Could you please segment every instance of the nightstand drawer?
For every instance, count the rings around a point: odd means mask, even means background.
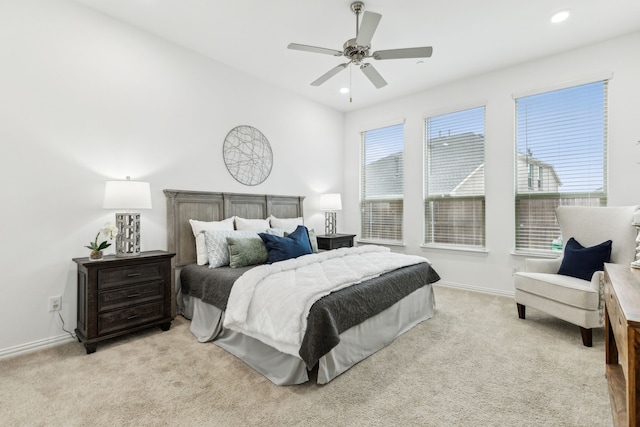
[[[123,329],[127,329],[135,326],[163,318],[164,302],[159,301],[152,303],[133,307],[101,314],[98,317],[98,334],[105,334]]]
[[[98,311],[101,312],[122,308],[135,304],[139,304],[149,302],[160,299],[163,299],[164,281],[155,281],[102,292],[98,292]]]
[[[352,240],[350,239],[343,239],[333,242],[333,249],[343,248],[344,247],[352,247]]]
[[[102,290],[105,289],[152,280],[162,280],[162,263],[146,263],[132,266],[123,267],[105,268],[98,271],[98,289]]]

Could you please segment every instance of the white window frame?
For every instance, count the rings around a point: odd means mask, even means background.
[[[360,133],[361,141],[360,182],[360,192],[361,228],[359,241],[390,245],[403,245],[404,221],[404,126],[404,120],[399,120],[364,129]],[[402,175],[401,194],[383,194],[368,187],[366,159],[367,155],[367,133],[388,128],[402,126],[401,156],[402,162],[401,169]],[[367,188],[371,191],[380,194],[367,194]],[[372,209],[377,209],[377,213],[372,214]],[[389,225],[385,226],[386,221]]]
[[[484,179],[486,122],[486,105],[484,103],[427,116],[424,121],[424,155],[423,172],[424,176],[423,213],[424,223],[423,246],[461,250],[486,251],[486,229]],[[451,124],[458,135],[448,143],[472,144],[476,153],[481,146],[480,158],[471,166],[471,159],[466,160],[473,169],[461,179],[460,184],[469,183],[473,175],[475,181],[472,186],[473,190],[462,192],[452,191],[442,195],[439,189],[430,194],[429,179],[439,179],[431,174],[432,162],[435,158],[445,162],[453,161],[445,157],[456,152],[441,151],[437,156],[433,151],[431,144],[442,138],[444,147],[450,146],[445,140],[449,135],[443,137],[439,128],[430,129],[430,126],[435,126],[437,119],[447,119],[447,115],[453,120]],[[481,134],[469,131],[476,128],[463,115],[482,113],[482,127]],[[468,139],[460,140],[466,133],[470,134]],[[461,210],[465,213],[462,217],[456,216]],[[430,136],[432,130],[438,133]],[[444,219],[445,224],[437,224]],[[453,231],[449,236],[447,230]]]
[[[551,256],[562,251],[557,245],[560,230],[555,219],[555,208],[559,205],[574,205],[607,206],[607,193],[608,107],[607,102],[609,81],[613,75],[608,74],[565,84],[512,96],[514,100],[515,122],[514,144],[515,148],[515,198],[514,203],[515,229],[514,254],[537,254],[541,256]],[[519,114],[525,114],[524,106],[519,103],[531,96],[560,94],[564,90],[579,90],[581,86],[594,85],[603,84],[602,101],[602,170],[595,168],[602,176],[602,184],[593,189],[570,192],[563,192],[560,185],[556,191],[551,181],[555,175],[559,183],[563,179],[556,174],[554,161],[545,161],[536,158],[536,154],[544,150],[545,143],[529,143],[524,141],[524,137],[520,136],[519,121]],[[519,165],[523,164],[523,155],[528,166],[536,164],[538,168],[538,185],[530,187],[526,192],[518,179],[524,179],[524,173],[519,171]],[[562,146],[569,154],[578,153],[583,149],[574,143],[567,143]],[[549,127],[543,128],[552,134],[560,127],[549,119]],[[600,141],[594,136],[588,135],[583,139],[593,141]],[[544,126],[526,123],[533,130]],[[550,104],[550,111],[562,103]],[[549,169],[545,173],[543,163]],[[572,117],[567,117],[568,122]]]

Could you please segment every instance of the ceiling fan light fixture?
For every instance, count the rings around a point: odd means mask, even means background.
[[[564,10],[556,12],[552,15],[550,19],[552,23],[559,23],[564,21],[568,19],[570,15],[570,11],[568,10]]]
[[[345,87],[340,88],[340,93],[345,94],[349,93],[349,88]]]

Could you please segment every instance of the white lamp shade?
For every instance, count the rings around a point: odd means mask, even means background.
[[[144,182],[125,180],[127,181],[107,181],[105,189],[104,204],[105,209],[152,209],[150,186],[149,182]]]
[[[322,210],[331,211],[337,211],[342,209],[341,201],[341,197],[339,193],[330,193],[321,195],[320,204]]]

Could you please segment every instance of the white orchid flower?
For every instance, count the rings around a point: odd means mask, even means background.
[[[109,239],[113,239],[118,233],[118,228],[110,223],[105,223],[105,224],[102,231],[105,236],[109,237]]]

